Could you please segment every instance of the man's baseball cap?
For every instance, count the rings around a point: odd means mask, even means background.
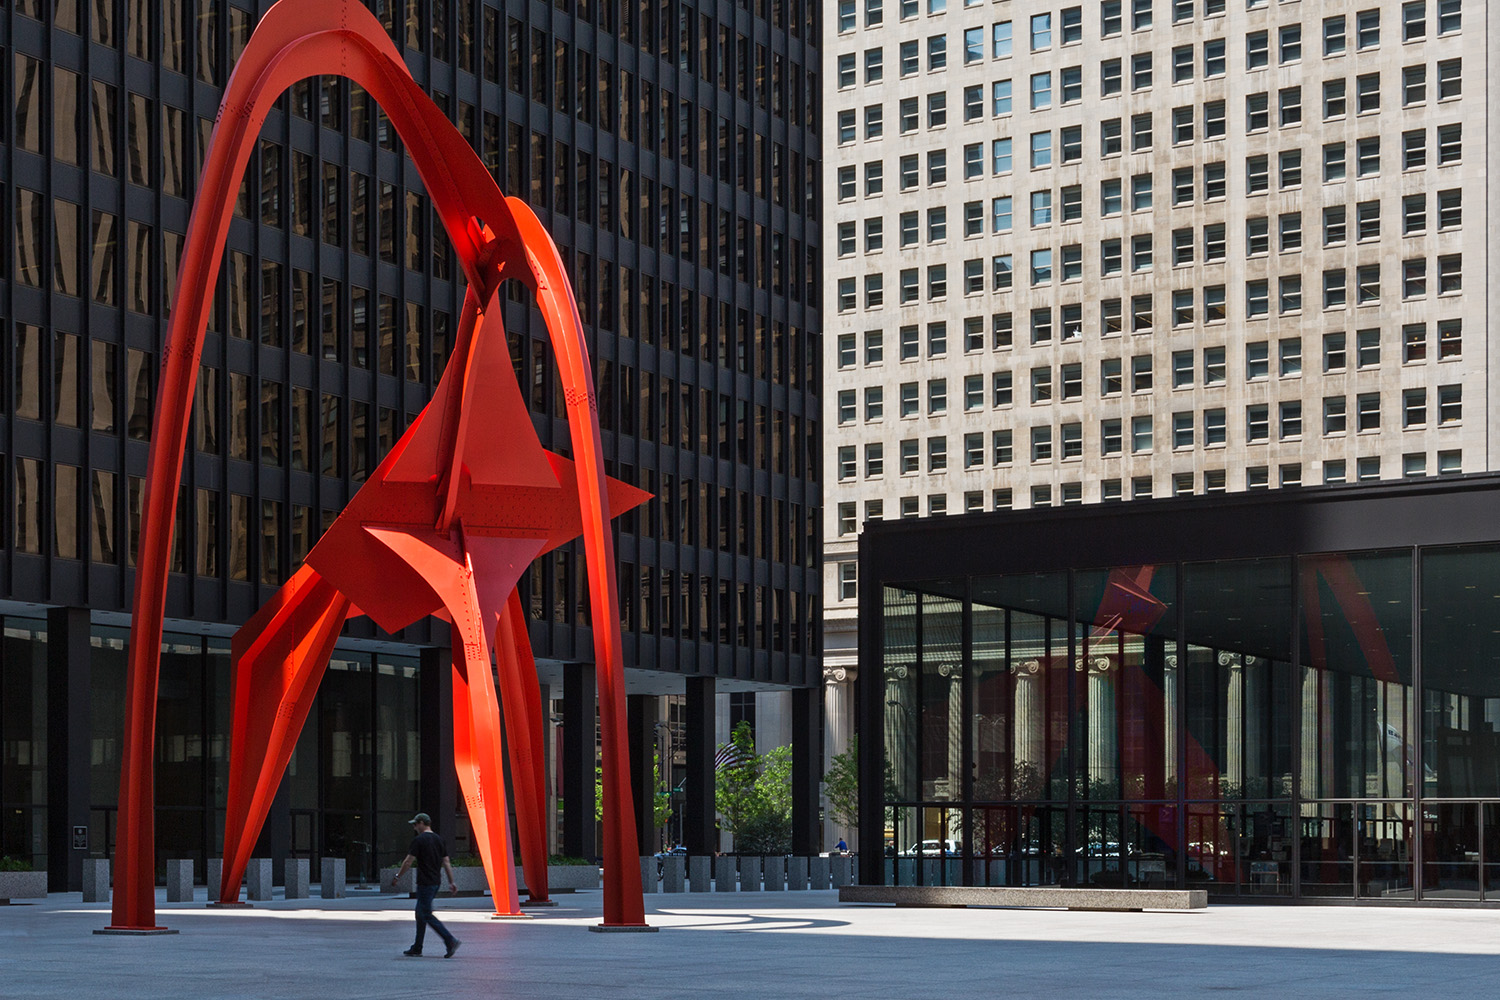
[[[431,826],[431,819],[428,813],[422,812],[418,812],[412,819],[408,821],[409,825],[414,825],[420,823]]]

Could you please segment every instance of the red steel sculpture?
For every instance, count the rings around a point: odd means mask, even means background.
[[[534,900],[547,898],[541,703],[517,582],[532,559],[582,534],[586,559],[599,686],[604,808],[604,927],[645,927],[626,739],[622,652],[610,521],[648,496],[606,476],[591,370],[582,326],[557,246],[525,203],[502,194],[471,148],[415,82],[378,20],[356,0],[274,4],[255,31],[230,77],[210,143],[188,232],[170,321],[147,477],[130,649],[112,930],[149,931],[156,928],[153,755],[159,660],[175,504],[204,333],[233,206],[247,162],[267,113],[280,94],[306,76],[336,74],[358,83],[379,103],[404,141],[464,270],[468,288],[450,359],[433,398],[285,585],[235,636],[233,715],[221,902],[237,901],[240,880],[345,619],[362,614],[392,632],[431,614],[450,620],[462,650],[453,661],[454,754],[461,789],[498,913],[518,914],[501,747],[501,706],[515,792],[518,838],[526,884]],[[534,291],[558,359],[575,462],[543,450],[517,387],[498,307],[499,285],[517,279]],[[493,654],[500,684],[499,705],[489,669]]]

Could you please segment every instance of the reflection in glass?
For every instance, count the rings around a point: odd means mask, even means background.
[[[310,470],[314,446],[315,420],[312,407],[312,394],[310,390],[295,386],[292,390],[291,439],[291,466],[294,470],[305,471]]]
[[[917,800],[917,717],[916,694],[917,640],[917,594],[888,587],[885,592],[884,615],[884,682],[885,686],[884,733],[886,768],[886,799],[895,802],[908,802]]]
[[[45,276],[44,265],[45,200],[41,194],[17,187],[13,260],[15,280],[20,284],[41,289]]]
[[[272,261],[263,261],[261,283],[260,338],[262,345],[269,347],[282,347],[282,265]]]
[[[99,563],[115,563],[118,557],[115,540],[117,527],[115,473],[96,469],[92,473],[90,504],[90,559]]]
[[[219,562],[219,510],[220,496],[219,491],[199,488],[196,492],[196,534],[195,573],[202,577],[217,577],[220,571]]]
[[[79,338],[76,334],[60,333],[54,337],[52,364],[52,397],[54,422],[62,426],[79,427]]]
[[[1308,805],[1302,806],[1301,831],[1301,893],[1306,896],[1353,897],[1354,891],[1353,804]]]
[[[196,386],[193,418],[195,445],[197,450],[209,453],[217,453],[219,446],[219,370],[202,364]]]
[[[1290,647],[1291,601],[1291,565],[1287,559],[1267,559],[1191,564],[1183,567],[1188,646],[1185,677],[1188,795],[1190,799],[1285,797],[1291,794],[1292,751]]]
[[[162,193],[176,197],[185,197],[187,192],[187,127],[186,112],[163,104],[163,170]]]
[[[14,499],[14,531],[11,544],[15,551],[36,554],[41,552],[43,506],[41,464],[37,459],[17,458],[15,468]]]
[[[152,126],[149,97],[130,93],[127,102],[127,179],[134,184],[150,187],[153,181],[151,170],[152,140]]]
[[[249,577],[249,552],[250,498],[239,494],[231,494],[230,498],[228,526],[229,534],[228,559],[229,569],[229,579],[237,581],[247,581]]]
[[[321,399],[320,437],[321,453],[321,475],[338,478],[342,473],[340,458],[340,397],[334,394],[324,393]]]
[[[259,539],[260,571],[260,583],[272,586],[278,586],[284,581],[281,566],[281,505],[280,501],[262,500]]]
[[[16,416],[34,420],[41,420],[41,380],[35,377],[35,373],[41,371],[41,331],[38,327],[18,322],[15,327],[14,344],[14,356],[13,411]]]
[[[924,594],[921,599],[918,660],[921,674],[919,691],[920,705],[919,731],[921,735],[920,798],[924,801],[957,799],[962,797],[962,701],[963,697],[962,634],[962,604],[952,599]]]
[[[293,350],[303,354],[312,354],[310,337],[311,275],[305,270],[294,268],[292,272],[291,293],[291,345]]]
[[[118,267],[117,262],[117,220],[113,214],[95,210],[93,214],[92,233],[93,250],[90,258],[92,294],[95,302],[112,306],[116,304]]]
[[[118,348],[112,343],[96,340],[91,342],[90,394],[91,398],[91,427],[93,431],[114,432],[118,419],[117,385],[118,373]]]
[[[15,148],[38,154],[43,154],[43,120],[42,116],[44,79],[40,60],[18,52],[14,56],[14,123],[12,140]]]
[[[152,259],[151,246],[152,227],[131,218],[127,224],[128,239],[127,258],[127,305],[132,311],[149,315],[152,311],[151,263]]]
[[[1411,664],[1411,556],[1406,552],[1362,553],[1304,557],[1301,561],[1301,621],[1302,661],[1301,690],[1302,794],[1306,797],[1400,797],[1412,794],[1415,724]]]
[[[276,466],[281,464],[282,444],[282,422],[281,385],[275,381],[263,380],[260,386],[260,460],[262,464]]]
[[[251,339],[251,303],[254,291],[250,286],[251,263],[247,254],[231,250],[229,254],[228,283],[229,311],[229,334],[236,339]]]
[[[216,85],[219,81],[218,38],[217,19],[221,5],[213,0],[197,0],[196,23],[197,76],[200,81]]]
[[[116,105],[116,89],[108,84],[96,80],[92,82],[89,122],[90,148],[90,163],[93,170],[109,176],[114,176],[116,172],[116,145],[118,129],[118,111]]]
[[[142,351],[127,349],[127,396],[129,400],[129,411],[126,422],[127,436],[135,440],[150,440],[151,424],[154,417],[154,388],[155,368],[149,355]]]
[[[78,136],[80,91],[78,74],[58,66],[53,67],[53,124],[52,147],[53,158],[62,162],[75,165],[79,163],[79,141]]]
[[[90,22],[93,41],[112,48],[116,42],[114,22],[115,4],[110,0],[91,0],[90,7]]]
[[[1422,720],[1424,793],[1438,796],[1500,796],[1500,651],[1492,631],[1500,619],[1500,546],[1424,549],[1422,556],[1422,591],[1423,605],[1422,658],[1424,685]]]
[[[62,295],[75,296],[79,295],[80,245],[82,237],[82,210],[80,206],[57,198],[53,203],[53,249],[52,286],[54,291]]]
[[[231,372],[229,376],[230,395],[229,400],[229,457],[246,461],[250,460],[250,424],[251,408],[249,375]]]
[[[79,500],[81,473],[80,468],[70,465],[56,464],[54,468],[54,488],[53,511],[54,543],[53,554],[60,559],[79,559]]]

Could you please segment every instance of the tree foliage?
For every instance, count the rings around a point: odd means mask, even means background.
[[[742,721],[732,732],[730,742],[720,750],[716,781],[716,805],[721,818],[721,826],[733,835],[736,852],[749,854],[785,854],[791,849],[792,775],[792,752],[790,747],[779,747],[761,755],[755,752],[753,726]]]
[[[845,751],[830,758],[824,780],[824,789],[830,817],[838,824],[851,827],[857,825],[859,802],[858,753],[858,735],[850,738],[849,746]]]

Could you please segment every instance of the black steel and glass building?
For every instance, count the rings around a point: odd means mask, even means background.
[[[1500,518],[1500,475],[1482,475],[866,524],[861,540],[860,683],[862,855],[861,878],[878,883],[1201,887],[1221,898],[1500,902]]]
[[[617,545],[633,732],[650,747],[663,694],[680,695],[670,715],[686,790],[682,832],[704,850],[711,831],[714,691],[794,688],[803,730],[816,734],[818,667],[818,466],[817,3],[788,1],[380,0],[371,4],[420,82],[489,165],[504,191],[527,199],[562,248],[591,340],[609,473],[653,492],[656,500],[621,520]],[[16,0],[0,12],[0,332],[4,343],[0,700],[0,851],[67,873],[59,858],[111,852],[133,561],[166,317],[201,162],[226,80],[266,4],[205,0]],[[160,856],[210,858],[220,844],[228,712],[228,635],[283,582],[425,402],[441,374],[463,297],[463,278],[399,139],[366,93],[330,76],[297,84],[268,118],[236,209],[209,329],[179,504],[157,730]],[[443,740],[447,630],[425,622],[392,637],[355,622],[339,648],[273,814],[266,851],[348,856],[353,872],[399,856],[406,815],[419,805],[446,819],[457,811]],[[592,645],[581,554],[569,546],[537,563],[521,583],[536,652],[562,722],[560,770],[575,802],[592,796]],[[515,369],[543,445],[568,449],[563,403],[540,314],[520,298],[503,304]],[[561,850],[592,855],[592,809],[565,816]],[[88,827],[87,848],[72,847],[76,826]]]

